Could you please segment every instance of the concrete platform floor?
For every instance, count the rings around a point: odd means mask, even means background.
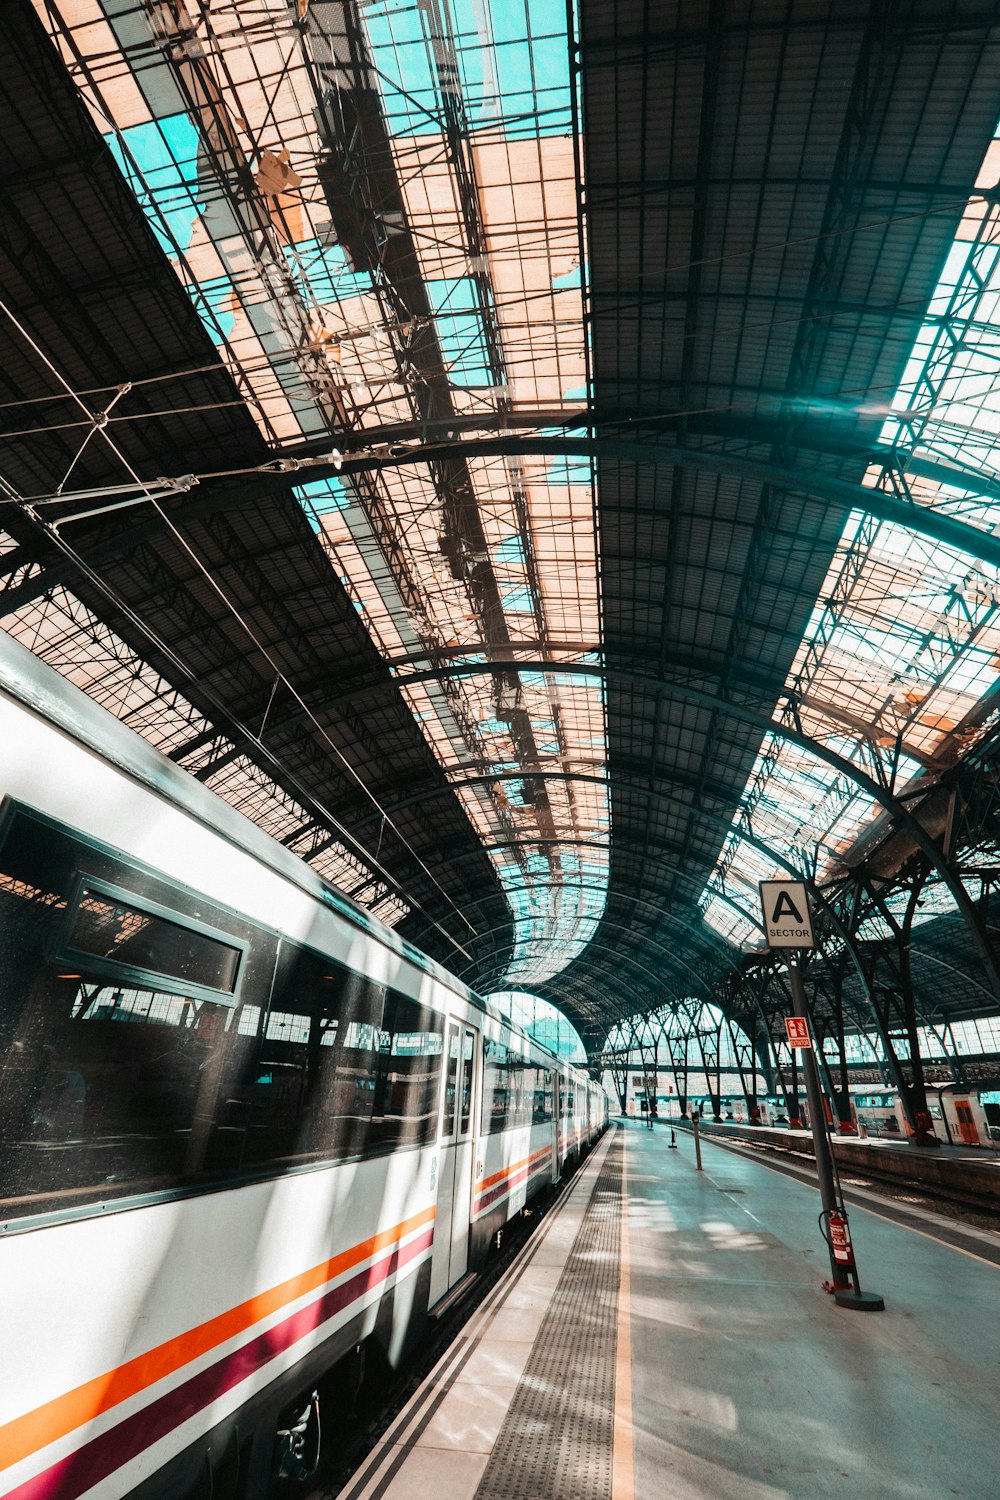
[[[1000,1499],[1000,1267],[994,1262],[999,1236],[962,1228],[962,1249],[942,1242],[949,1229],[924,1215],[908,1228],[856,1206],[850,1219],[863,1283],[885,1296],[886,1311],[868,1314],[839,1308],[822,1289],[829,1261],[817,1227],[818,1195],[810,1186],[733,1151],[703,1140],[704,1171],[696,1172],[691,1137],[678,1135],[678,1150],[668,1149],[669,1133],[630,1123],[614,1127],[507,1277],[467,1327],[369,1461],[342,1493],[343,1500],[562,1500],[854,1500]],[[567,1413],[565,1391],[526,1388],[559,1382],[540,1375],[538,1339],[554,1337],[553,1310],[577,1320],[580,1338],[598,1336],[605,1375],[577,1413]],[[583,1259],[615,1260],[614,1275],[570,1314],[564,1291]],[[598,1250],[586,1233],[595,1207],[620,1214],[615,1247]],[[527,1443],[540,1455],[534,1470],[511,1463],[509,1486],[495,1454],[523,1454]],[[564,1461],[567,1442],[581,1449],[575,1470]],[[542,1461],[559,1448],[559,1465]]]

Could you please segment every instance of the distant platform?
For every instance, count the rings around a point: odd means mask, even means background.
[[[874,1137],[832,1134],[830,1138],[834,1155],[839,1166],[862,1172],[867,1169],[901,1184],[910,1184],[953,1197],[964,1203],[980,1203],[994,1210],[1000,1209],[1000,1151],[988,1146],[975,1147],[945,1144],[926,1146],[912,1144],[907,1138]],[[729,1121],[701,1121],[701,1138],[722,1138],[752,1146],[770,1146],[810,1158],[814,1155],[811,1130],[772,1126],[751,1126]],[[691,1121],[658,1122],[656,1130],[673,1127],[680,1133],[690,1134]]]
[[[925,1146],[915,1145],[901,1134],[865,1135],[840,1134],[835,1132],[831,1138],[838,1145],[851,1145],[877,1149],[902,1150],[911,1153],[932,1153],[951,1160],[993,1165],[1000,1168],[1000,1142],[986,1143],[978,1146],[950,1143],[942,1139],[938,1145]],[[809,1128],[793,1129],[787,1126],[767,1125],[755,1126],[733,1121],[701,1120],[702,1132],[724,1132],[750,1139],[779,1140],[786,1137],[789,1143],[802,1142],[811,1143],[811,1132]],[[658,1121],[655,1128],[660,1130],[669,1125],[690,1130],[690,1120]]]
[[[851,1224],[863,1285],[885,1297],[885,1312],[861,1313],[838,1307],[822,1288],[830,1267],[817,1225],[818,1194],[800,1175],[773,1171],[762,1158],[703,1141],[703,1172],[696,1171],[691,1136],[680,1133],[672,1151],[667,1130],[624,1121],[612,1127],[568,1191],[339,1497],[343,1500],[768,1500],[936,1500],[953,1495],[985,1500],[998,1493],[1000,1382],[996,1327],[1000,1308],[1000,1237],[893,1205],[890,1215],[854,1207]]]

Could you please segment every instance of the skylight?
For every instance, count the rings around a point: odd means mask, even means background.
[[[989,714],[981,706],[1000,674],[1000,569],[859,509],[850,515],[786,685],[798,704],[798,723],[806,734],[872,775],[878,762],[899,792],[921,775],[953,763],[982,730]],[[872,464],[864,482],[873,488],[903,483],[911,500],[993,531],[995,500],[976,486],[1000,474],[1000,403],[996,395],[1000,361],[1000,209],[974,198],[959,228],[880,437],[892,464]],[[738,885],[785,873],[743,837],[749,831],[785,858],[816,849],[819,878],[830,871],[881,808],[849,779],[777,734],[767,735],[745,791],[743,805],[700,903],[707,923],[737,944],[760,939],[757,915],[751,904],[745,921],[719,898],[723,894],[740,901]],[[952,907],[946,891],[932,887],[915,920],[925,921]],[[992,141],[976,186],[993,187],[1000,173],[999,139]]]
[[[165,253],[267,442],[276,450],[315,440],[415,424],[434,436],[496,433],[513,416],[541,431],[587,399],[588,383],[569,40],[564,0],[454,0],[431,8],[411,0],[305,7],[264,0],[250,9],[234,0],[189,13],[183,4],[123,8],[101,0],[37,1],[38,8]],[[604,908],[609,824],[602,680],[550,670],[601,650],[591,464],[486,458],[470,453],[431,465],[410,464],[299,487],[299,499],[331,561],[490,853],[511,902],[517,930],[505,982],[541,983],[581,952]],[[483,671],[448,675],[472,659]]]

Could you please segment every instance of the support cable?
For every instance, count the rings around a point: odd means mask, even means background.
[[[289,680],[269,650],[211,574],[150,489],[139,476],[103,426],[96,422],[94,430],[98,432],[197,570],[270,667],[321,738],[378,812],[397,838],[471,934],[476,935],[474,927],[409,842]],[[25,510],[62,552],[73,562],[98,589],[157,645],[181,671],[186,671],[182,662],[87,564],[67,540],[28,503],[9,490],[9,498]],[[401,888],[397,880],[365,851],[331,814],[330,821],[365,863],[374,866],[407,905],[416,906],[440,934],[468,959],[467,950]],[[7,304],[0,299],[0,310],[71,398],[93,420],[93,415]],[[240,726],[250,743],[274,764],[275,758],[248,727]],[[215,706],[226,713],[225,706],[215,699]]]

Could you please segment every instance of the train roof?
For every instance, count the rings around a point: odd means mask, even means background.
[[[0,632],[0,690],[141,784],[313,897],[467,1000],[514,1034],[527,1037],[534,1047],[560,1065],[573,1066],[502,1013],[492,1003],[327,882],[301,858],[289,851],[245,816],[175,764],[82,691],[5,633]]]
[[[432,959],[327,882],[305,862],[173,762],[66,679],[5,633],[0,632],[0,690],[205,826],[421,968],[492,1013],[496,1009]]]

